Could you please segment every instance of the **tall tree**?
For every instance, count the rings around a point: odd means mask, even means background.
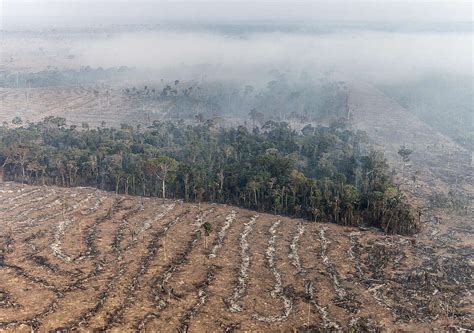
[[[177,169],[178,163],[176,160],[170,157],[166,156],[161,156],[155,159],[157,166],[157,173],[160,178],[162,182],[162,193],[163,203],[165,202],[166,196],[166,183],[169,179],[172,173]]]

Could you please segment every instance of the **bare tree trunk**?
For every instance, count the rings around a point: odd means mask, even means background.
[[[21,165],[22,175],[22,184],[24,184],[26,180],[26,177],[25,168],[23,164]]]
[[[166,191],[165,181],[163,177],[162,181],[162,185],[163,199],[163,203],[165,203],[165,189]]]

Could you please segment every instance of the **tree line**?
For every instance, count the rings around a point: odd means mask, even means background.
[[[143,86],[131,86],[122,90],[123,95],[129,99],[139,103],[151,105],[158,102],[165,110],[167,119],[178,121],[180,119],[196,119],[199,123],[203,120],[224,117],[241,119],[250,115],[251,124],[262,126],[269,120],[280,121],[285,121],[299,125],[303,125],[309,122],[326,122],[343,117],[349,117],[348,98],[348,93],[344,82],[337,82],[324,78],[315,79],[304,73],[297,75],[273,71],[269,74],[270,80],[264,85],[252,86],[229,80],[212,80],[203,82],[174,80],[169,82],[162,79],[160,84],[154,83]]]
[[[16,119],[14,128],[5,124],[0,127],[0,171],[4,180],[35,184],[66,186],[91,186],[120,193],[144,196],[159,196],[165,198],[177,198],[193,202],[207,201],[234,205],[260,211],[314,220],[327,220],[344,225],[364,225],[380,228],[388,233],[410,234],[417,230],[417,225],[403,196],[391,180],[387,163],[382,154],[368,148],[365,133],[349,131],[341,121],[325,128],[308,125],[299,132],[294,131],[287,123],[270,121],[251,130],[245,127],[221,128],[211,121],[198,125],[186,125],[182,122],[155,122],[146,129],[123,124],[120,129],[101,127],[92,130],[86,123],[80,129],[75,126],[67,126],[65,118],[49,117],[40,122],[23,125],[20,119]]]

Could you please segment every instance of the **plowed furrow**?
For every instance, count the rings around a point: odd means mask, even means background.
[[[147,246],[147,249],[144,255],[142,255],[138,264],[138,269],[132,275],[129,283],[121,300],[117,306],[107,312],[107,314],[104,319],[105,323],[97,330],[107,330],[120,323],[124,313],[135,301],[136,293],[143,287],[143,283],[150,267],[150,266],[155,258],[160,247],[160,240],[167,235],[170,229],[174,227],[178,222],[182,221],[183,217],[189,213],[186,210],[177,217],[173,219],[158,231],[153,233],[152,237]]]
[[[222,247],[227,235],[229,229],[235,221],[236,219],[236,211],[232,210],[226,217],[226,220],[224,224],[218,233],[215,241],[212,247],[211,254],[210,252],[209,258],[211,259],[216,257],[219,250]]]
[[[5,264],[0,267],[1,270],[6,269],[10,270],[13,274],[19,278],[23,279],[28,282],[41,287],[52,292],[53,292],[54,296],[52,300],[47,303],[41,311],[27,318],[23,319],[16,319],[4,321],[0,321],[0,329],[14,329],[22,325],[29,326],[32,331],[37,331],[39,327],[39,321],[50,313],[54,312],[58,305],[59,299],[65,296],[57,287],[52,285],[46,281],[38,277],[32,276],[20,267],[13,265],[9,265]]]
[[[292,241],[290,245],[290,253],[288,256],[289,260],[290,258],[291,264],[295,267],[296,271],[296,274],[304,273],[304,271],[301,265],[298,248],[299,244],[299,241],[302,235],[304,234],[305,230],[305,226],[301,223],[297,224],[297,229],[293,237]]]
[[[29,199],[28,204],[29,208],[25,207],[21,209],[20,213],[16,212],[15,216],[15,220],[16,224],[22,224],[29,220],[31,214],[44,210],[46,205],[48,205],[60,198],[57,195],[55,190],[51,190],[46,194],[30,200]]]
[[[94,262],[91,271],[88,273],[83,273],[81,277],[74,279],[74,281],[69,283],[63,288],[61,300],[57,302],[63,306],[59,307],[56,305],[47,312],[42,314],[41,318],[48,316],[48,320],[37,321],[35,326],[40,327],[47,323],[49,327],[54,324],[55,320],[51,318],[59,316],[61,311],[64,311],[64,304],[70,302],[72,296],[70,294],[75,291],[78,291],[83,297],[90,293],[81,294],[86,290],[84,284],[92,279],[95,281],[98,277],[106,272],[105,268],[111,265],[111,261],[105,258]],[[111,280],[123,273],[124,267],[120,265],[112,276]],[[114,212],[110,211],[108,217],[110,222],[114,216]],[[109,281],[105,288],[112,288],[114,284]],[[99,294],[99,299],[101,298]]]
[[[180,324],[178,330],[180,332],[188,332],[189,326],[191,321],[199,312],[209,298],[209,291],[208,293],[209,286],[215,278],[217,267],[211,265],[207,270],[206,278],[198,284],[198,288],[197,293],[198,299],[185,313],[179,320]]]
[[[248,278],[248,272],[251,262],[251,255],[249,250],[250,246],[248,242],[248,238],[254,227],[257,221],[258,215],[255,215],[247,222],[239,240],[241,261],[239,271],[238,277],[234,291],[231,297],[226,300],[230,312],[241,312],[243,308],[239,303],[247,288]]]
[[[211,269],[209,256],[210,252],[207,246],[206,236],[205,232],[203,228],[195,230],[185,250],[179,255],[175,259],[173,263],[160,278],[158,285],[154,290],[161,294],[152,291],[156,308],[159,312],[159,316],[152,323],[153,327],[161,327],[165,326],[172,327],[176,326],[178,330],[186,321],[187,313],[193,317],[198,313],[200,308],[205,304],[208,298],[207,293],[207,289],[209,285],[214,279],[217,266]],[[212,227],[222,231],[225,223],[220,210],[213,207],[209,210],[205,211],[197,216],[195,225],[197,226],[207,222],[220,221],[217,225]],[[213,232],[211,232],[210,237],[219,237]],[[200,215],[204,215],[205,219],[199,220]],[[215,253],[216,257],[220,253],[218,248]],[[214,239],[214,244],[216,244],[216,239]],[[186,279],[187,283],[183,283]]]
[[[99,293],[95,295],[96,301],[90,308],[82,311],[78,317],[63,326],[59,326],[59,330],[70,330],[87,323],[103,306],[117,282],[126,271],[126,265],[123,261],[114,266],[122,250],[112,241],[110,253],[104,253],[99,257],[98,253],[91,256],[93,267],[91,271],[83,276],[67,287],[66,291],[69,292],[84,290],[84,284],[88,283],[95,287],[99,277],[105,275],[106,282],[105,286],[98,283],[97,287],[101,289]],[[126,217],[134,212],[133,206],[125,207],[123,198],[116,198],[105,215],[95,219],[93,223],[87,230],[93,232],[88,235],[93,236],[92,244],[94,242],[98,225],[107,222],[112,222],[116,215],[120,218]],[[119,225],[114,232],[112,239],[117,239],[123,232],[123,225]],[[48,325],[53,327],[54,320],[50,318]],[[69,298],[65,301],[72,302],[75,300]],[[92,302],[89,298],[87,302]]]
[[[84,231],[82,238],[85,249],[83,253],[79,254],[74,260],[84,260],[84,259],[97,257],[100,252],[96,244],[97,232],[97,228],[102,224],[111,219],[112,216],[117,209],[121,209],[121,203],[123,202],[123,198],[116,199],[115,198],[110,207],[107,212],[102,216],[96,218],[92,224],[88,226]]]
[[[356,319],[352,314],[359,312],[360,306],[360,302],[356,298],[357,296],[351,291],[346,288],[343,283],[343,280],[339,272],[335,263],[329,255],[329,247],[331,242],[326,236],[327,232],[327,228],[322,227],[319,231],[319,238],[321,246],[321,257],[327,271],[330,276],[332,281],[333,287],[336,293],[336,297],[334,299],[335,304],[340,307],[344,309],[351,314],[351,323],[355,323]]]
[[[239,313],[232,313],[228,311],[228,307],[225,301],[234,292],[234,288],[238,274],[241,251],[238,245],[240,241],[245,225],[252,217],[251,213],[247,212],[236,216],[235,220],[227,230],[227,234],[222,245],[211,259],[207,263],[216,270],[212,282],[208,284],[203,284],[209,274],[204,275],[204,277],[197,285],[206,286],[205,292],[206,296],[204,304],[200,303],[199,290],[194,293],[194,303],[187,305],[188,312],[194,308],[198,310],[193,312],[193,316],[194,320],[190,320],[188,324],[188,330],[197,332],[209,330],[214,331],[220,330],[225,331],[229,331],[233,328],[240,327],[241,318]],[[216,322],[214,317],[215,312],[221,314]],[[178,324],[177,329],[181,326],[182,322]],[[230,216],[227,211],[225,216]],[[225,226],[228,220],[227,219],[223,226]]]
[[[177,273],[185,274],[185,268],[190,262],[192,253],[195,251],[199,242],[203,237],[203,231],[199,228],[214,211],[214,208],[199,212],[192,223],[194,230],[191,234],[191,238],[187,241],[185,247],[173,256],[170,263],[159,273],[154,275],[151,280],[149,294],[150,300],[153,305],[153,311],[149,313],[137,321],[135,327],[137,329],[150,326],[157,327],[161,327],[165,322],[170,326],[170,322],[165,318],[173,318],[177,316],[162,313],[171,306],[175,311],[181,307],[173,301],[178,302],[187,295],[187,291],[181,292],[172,286],[171,282]],[[200,275],[199,269],[193,269],[193,276]],[[193,258],[193,264],[197,260]],[[205,253],[200,255],[204,257]],[[189,284],[193,283],[189,280]]]
[[[174,256],[170,264],[166,268],[162,275],[155,277],[151,285],[152,287],[150,291],[152,293],[150,294],[157,309],[163,309],[167,304],[165,299],[175,293],[172,289],[168,284],[175,273],[185,265],[188,261],[189,256],[199,240],[201,239],[201,231],[199,230],[193,233],[190,240],[187,243],[184,250]]]
[[[268,241],[268,246],[266,252],[266,257],[268,266],[274,277],[275,283],[270,293],[273,299],[278,297],[282,300],[284,307],[282,313],[277,315],[264,316],[259,314],[254,314],[253,317],[257,320],[262,321],[268,323],[272,323],[282,321],[286,319],[289,315],[292,309],[293,305],[293,300],[289,296],[284,293],[282,279],[280,271],[277,269],[275,255],[276,250],[275,248],[276,238],[277,240],[276,231],[280,225],[282,221],[278,220],[273,223],[269,230],[270,237]]]
[[[303,297],[305,303],[310,305],[309,309],[303,309],[304,313],[308,312],[309,321],[306,317],[305,324],[311,327],[323,330],[337,330],[341,328],[341,324],[336,320],[342,313],[342,309],[334,306],[333,300],[334,294],[331,277],[326,273],[326,268],[321,259],[321,248],[319,240],[318,224],[306,224],[306,232],[301,236],[300,245],[306,249],[300,253],[300,259],[302,267],[305,271],[304,278],[297,286],[298,293]],[[315,309],[317,316],[312,314]]]

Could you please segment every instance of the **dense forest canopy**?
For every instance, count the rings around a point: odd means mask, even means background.
[[[301,132],[293,131],[287,123],[270,121],[251,130],[241,126],[237,128],[219,128],[212,120],[196,126],[186,125],[182,122],[155,122],[147,128],[135,128],[125,124],[119,129],[102,127],[91,129],[85,123],[80,130],[74,126],[67,127],[65,118],[47,117],[44,121],[23,126],[21,119],[14,119],[15,128],[4,125],[0,129],[0,164],[4,179],[39,184],[66,186],[92,186],[121,193],[145,196],[160,196],[164,198],[181,198],[187,201],[207,201],[230,204],[256,210],[315,220],[328,220],[345,225],[365,225],[378,227],[389,233],[412,233],[418,228],[400,192],[390,179],[388,167],[382,154],[368,150],[365,133],[349,131],[341,121],[328,127],[305,126]]]

